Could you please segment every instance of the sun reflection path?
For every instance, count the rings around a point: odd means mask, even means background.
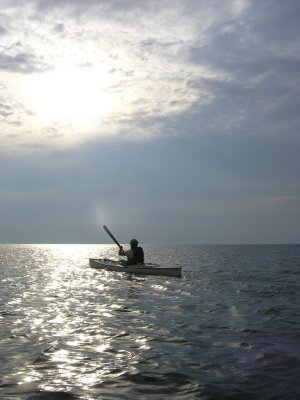
[[[139,284],[143,281],[122,279],[117,275],[103,272],[99,273],[88,266],[88,258],[115,252],[114,246],[43,245],[32,247],[31,254],[34,265],[30,271],[30,284],[20,299],[15,299],[14,306],[24,312],[16,322],[14,329],[15,337],[20,337],[18,357],[14,377],[22,388],[32,384],[40,390],[92,391],[106,381],[116,379],[126,373],[135,373],[143,354],[149,352],[151,347],[141,322],[143,315],[139,309],[132,308],[140,294]]]

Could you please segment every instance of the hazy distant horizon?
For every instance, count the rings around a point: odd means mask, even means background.
[[[208,246],[299,246],[300,243],[140,243],[141,246],[167,246],[165,247],[172,246]],[[10,245],[41,246],[73,246],[79,245],[80,246],[115,246],[117,252],[118,247],[110,243],[0,243],[0,245]],[[125,242],[120,244],[125,247],[129,244]]]

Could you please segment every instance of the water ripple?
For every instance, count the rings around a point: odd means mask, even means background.
[[[266,399],[284,392],[290,400],[299,389],[298,376],[300,364],[299,341],[299,307],[297,263],[299,247],[265,247],[222,246],[146,247],[147,253],[155,263],[167,258],[183,265],[183,278],[179,280],[166,277],[132,277],[89,268],[88,257],[116,256],[115,246],[0,246],[1,276],[0,323],[1,332],[0,351],[0,397],[6,400],[65,399],[93,400],[98,399],[180,399],[184,400],[205,399]]]

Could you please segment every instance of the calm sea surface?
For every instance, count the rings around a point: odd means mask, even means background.
[[[117,247],[112,245],[0,245],[0,400],[77,399],[89,400],[100,399],[176,399],[239,400],[300,399],[300,246],[144,246],[148,261],[155,262],[171,261],[183,266],[183,278],[173,278],[160,276],[136,277],[93,269],[88,266],[88,257],[117,257]]]

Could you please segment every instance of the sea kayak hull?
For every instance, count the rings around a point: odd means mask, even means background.
[[[89,265],[94,268],[99,269],[118,272],[129,273],[140,275],[159,275],[177,277],[181,277],[181,267],[170,264],[157,265],[155,264],[149,264],[130,266],[122,266],[119,262],[111,260],[95,259],[89,259]]]

